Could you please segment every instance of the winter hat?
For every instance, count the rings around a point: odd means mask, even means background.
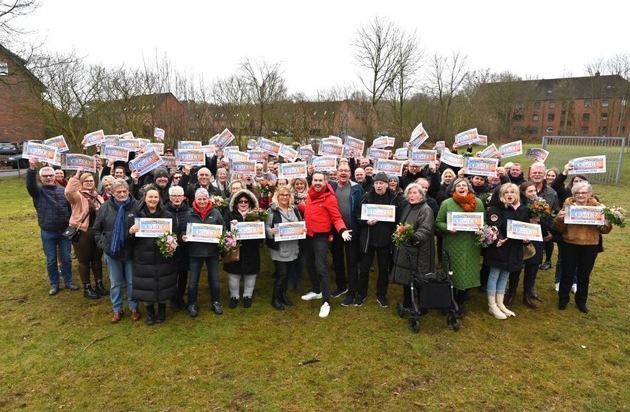
[[[378,182],[377,181],[388,183],[389,182],[389,178],[387,174],[383,172],[378,172],[374,177],[374,182]]]
[[[154,179],[155,180],[160,177],[164,177],[168,178],[169,176],[168,171],[164,168],[158,168],[153,171]]]

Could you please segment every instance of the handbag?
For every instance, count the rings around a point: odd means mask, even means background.
[[[534,245],[531,242],[527,244],[523,244],[523,260],[527,260],[535,256],[536,252]]]
[[[224,264],[227,264],[237,262],[240,260],[240,245],[237,245],[235,249],[231,252],[227,253],[224,253],[222,256]]]
[[[72,226],[68,226],[68,228],[64,231],[62,235],[72,242],[74,243],[78,242],[80,236],[80,232],[78,228]],[[89,213],[83,218],[79,224],[79,227],[83,222],[88,217]]]

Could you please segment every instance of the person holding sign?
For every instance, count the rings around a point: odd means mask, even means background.
[[[274,262],[276,269],[276,275],[271,304],[276,310],[283,310],[285,306],[291,306],[294,304],[287,298],[288,274],[289,270],[292,266],[298,257],[300,250],[299,240],[274,241],[274,237],[278,234],[278,224],[292,222],[298,222],[302,220],[301,215],[295,205],[291,189],[287,186],[283,186],[278,188],[274,194],[272,202],[269,208],[270,213],[265,223],[267,241],[267,245],[270,251],[271,258]]]
[[[214,312],[220,316],[223,312],[220,303],[219,270],[219,261],[218,238],[216,243],[210,243],[190,241],[184,236],[182,240],[187,243],[189,259],[190,276],[188,290],[188,312],[191,317],[197,317],[199,312],[198,299],[198,285],[202,267],[206,263],[208,282],[210,289],[211,305]],[[188,223],[194,223],[225,226],[223,217],[219,211],[213,207],[208,191],[204,188],[198,188],[194,195],[194,200],[191,205],[190,215]]]
[[[163,255],[160,251],[155,237],[139,237],[135,235],[140,231],[140,223],[136,222],[129,230],[129,235],[134,235],[133,244],[133,296],[136,300],[145,302],[146,310],[146,321],[147,325],[164,322],[166,318],[166,302],[170,301],[177,293],[177,265],[172,255],[168,257]],[[172,219],[171,213],[166,210],[161,202],[159,189],[151,185],[145,189],[144,197],[136,210],[135,217],[142,219]],[[158,307],[157,317],[155,311],[155,303]]]
[[[508,220],[529,222],[529,213],[527,207],[521,203],[519,187],[513,183],[507,183],[502,185],[492,197],[489,208],[486,213],[486,221],[489,226],[495,226],[498,230],[498,236],[496,241],[487,247],[484,258],[484,264],[489,267],[488,283],[486,288],[488,300],[489,312],[498,319],[504,319],[515,314],[504,306],[505,290],[510,273],[520,271],[523,265],[523,243],[529,243],[529,241],[507,238],[507,232]]]
[[[456,294],[455,298],[462,314],[464,302],[467,298],[467,289],[480,286],[480,246],[477,242],[477,236],[482,232],[460,231],[454,229],[448,230],[447,219],[449,212],[485,212],[483,202],[475,197],[471,183],[466,178],[458,178],[453,183],[453,192],[452,197],[442,202],[436,220],[436,226],[443,236],[443,268],[453,271],[453,281]]]
[[[588,313],[587,302],[589,287],[590,275],[598,254],[599,235],[610,233],[612,226],[610,222],[605,220],[603,225],[587,224],[570,224],[564,223],[568,208],[572,206],[600,206],[599,202],[592,197],[592,186],[587,182],[573,183],[571,191],[573,196],[567,199],[554,221],[554,228],[563,235],[563,246],[560,250],[562,263],[562,275],[558,292],[559,300],[558,309],[565,310],[569,302],[569,295],[572,283],[573,274],[577,273],[577,289],[575,295],[575,302],[581,313]]]

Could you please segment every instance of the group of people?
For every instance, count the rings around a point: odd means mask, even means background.
[[[610,232],[610,222],[601,227],[564,223],[565,205],[598,205],[586,177],[573,174],[565,187],[571,165],[567,164],[562,173],[534,162],[525,178],[520,164],[508,164],[498,169],[497,177],[473,176],[438,161],[426,166],[406,164],[402,177],[375,171],[368,158],[341,159],[334,173],[316,171],[310,166],[307,178],[284,179],[277,176],[278,163],[266,160],[257,166],[255,176],[231,175],[228,161],[219,153],[209,158],[205,167],[158,168],[143,176],[129,170],[126,164],[107,162],[97,156],[97,171],[90,173],[78,170],[63,185],[55,179],[56,170],[47,166],[39,168],[40,185],[37,181],[36,161],[30,161],[26,184],[37,212],[50,285],[49,295],[58,294],[61,276],[67,289],[80,290],[72,281],[71,244],[76,255],[84,297],[94,300],[109,295],[113,307],[112,324],[123,319],[124,288],[131,321],[140,320],[139,302],[144,303],[147,325],[166,321],[167,302],[175,310],[187,310],[191,317],[199,316],[199,280],[205,263],[212,311],[218,315],[224,314],[220,296],[219,268],[221,253],[218,245],[186,238],[188,223],[221,225],[228,231],[234,223],[246,221],[251,212],[265,210],[266,239],[239,240],[239,260],[222,263],[229,290],[229,308],[251,307],[258,274],[261,268],[260,251],[268,250],[275,267],[271,306],[280,311],[293,304],[286,291],[302,289],[304,267],[309,273],[311,290],[301,296],[301,300],[322,300],[318,316],[325,318],[330,314],[332,298],[343,298],[340,305],[361,307],[369,295],[369,280],[376,256],[376,300],[383,309],[389,307],[388,290],[390,282],[403,286],[403,309],[411,310],[413,277],[441,269],[453,272],[454,297],[462,314],[469,289],[481,287],[487,294],[489,310],[498,320],[516,315],[511,309],[523,270],[523,304],[537,310],[535,283],[538,270],[550,262],[554,241],[559,249],[555,275],[560,309],[566,309],[572,288],[578,310],[587,313],[589,278],[601,244],[601,235]],[[497,240],[482,248],[478,239],[481,233],[448,229],[449,212],[484,212],[486,224],[497,227]],[[155,238],[139,237],[137,218],[169,218],[179,244],[172,256],[161,253]],[[516,240],[507,237],[508,219],[539,224],[545,241]],[[305,240],[274,241],[278,223],[305,222]],[[365,205],[393,205],[394,221],[361,217]],[[543,197],[558,216],[535,217],[527,205]],[[409,225],[413,231],[409,239],[395,247],[392,235],[398,225]],[[110,290],[103,283],[103,254],[108,269]],[[533,243],[535,254],[524,258],[523,245]],[[79,233],[70,241],[64,234],[70,225]],[[328,253],[332,253],[334,288],[329,274]]]

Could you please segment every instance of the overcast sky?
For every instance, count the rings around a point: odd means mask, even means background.
[[[553,78],[584,75],[584,65],[592,60],[630,52],[628,28],[623,22],[630,13],[630,1],[604,1],[582,4],[574,1],[532,0],[525,2],[497,1],[438,1],[388,0],[248,1],[216,1],[112,0],[101,2],[81,0],[45,0],[37,13],[19,22],[24,26],[37,31],[49,51],[75,51],[89,62],[111,66],[137,66],[143,61],[165,56],[181,71],[209,81],[231,75],[244,58],[281,63],[290,93],[300,91],[312,96],[316,91],[357,82],[356,66],[351,45],[358,28],[377,16],[388,19],[409,32],[415,31],[426,56],[436,53],[447,55],[459,51],[467,56],[469,69],[490,68],[492,72],[509,71],[522,77]]]

